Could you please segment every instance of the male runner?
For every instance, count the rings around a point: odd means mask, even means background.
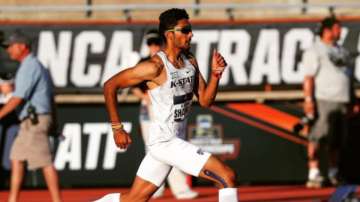
[[[217,93],[218,83],[226,65],[224,58],[217,52],[213,51],[211,66],[211,78],[207,85],[200,72],[195,58],[188,51],[190,47],[190,42],[193,35],[187,12],[182,9],[173,8],[162,13],[159,18],[159,31],[165,42],[164,48],[149,60],[138,64],[117,74],[108,80],[104,86],[105,101],[111,122],[114,135],[114,140],[117,146],[124,149],[128,147],[132,141],[130,136],[123,128],[117,109],[117,90],[135,85],[141,82],[146,81],[151,102],[151,107],[154,112],[154,120],[151,126],[151,132],[148,142],[149,151],[144,158],[138,170],[137,175],[129,193],[121,195],[118,193],[108,194],[96,202],[120,202],[141,202],[148,201],[152,195],[163,182],[173,166],[187,173],[213,181],[219,188],[219,202],[237,202],[237,190],[235,186],[235,176],[234,171],[209,153],[203,151],[197,147],[177,137],[180,133],[185,133],[186,121],[190,111],[193,94],[198,98],[199,104],[203,107],[209,107],[213,102]]]
[[[131,89],[132,93],[139,98],[140,98],[141,102],[140,107],[139,120],[142,138],[143,138],[145,145],[147,145],[148,138],[150,133],[151,133],[150,129],[152,117],[152,112],[150,109],[150,104],[151,106],[149,95],[148,97],[146,82],[142,82]],[[187,182],[187,175],[181,171],[176,168],[172,168],[166,180],[169,186],[172,193],[176,199],[192,199],[197,197],[198,193],[194,191],[190,187]],[[145,36],[147,45],[149,49],[149,56],[141,59],[140,62],[142,62],[149,59],[159,51],[161,50],[162,44],[162,39],[157,29],[152,29],[147,32]],[[165,184],[164,182],[152,196],[152,198],[159,198],[164,196],[165,188]],[[178,138],[186,139],[186,133],[184,133]],[[145,151],[148,151],[147,146],[145,146]]]

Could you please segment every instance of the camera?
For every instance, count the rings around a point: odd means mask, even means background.
[[[329,57],[333,64],[334,64],[338,67],[342,67],[347,65],[349,64],[351,59],[350,54],[346,49],[342,47],[337,46],[333,48],[329,51]]]
[[[35,107],[32,105],[30,105],[27,109],[28,114],[29,118],[30,119],[32,124],[35,125],[38,123],[38,116],[37,116]]]
[[[0,72],[0,81],[11,81],[13,80],[15,76],[14,77],[14,73],[10,72]]]
[[[298,123],[294,125],[293,130],[294,133],[299,134],[302,129],[306,126],[310,126],[314,124],[315,120],[315,117],[311,115],[305,115],[307,116],[303,116]]]

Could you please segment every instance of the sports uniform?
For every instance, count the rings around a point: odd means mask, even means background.
[[[123,201],[129,202],[136,201],[148,201],[157,188],[162,183],[169,172],[173,167],[195,176],[200,176],[216,183],[219,188],[219,202],[238,202],[237,191],[235,184],[236,175],[234,171],[209,153],[201,151],[198,147],[178,138],[185,134],[186,123],[191,106],[194,90],[198,93],[200,107],[209,107],[214,101],[221,74],[227,65],[225,60],[217,51],[213,52],[211,68],[212,72],[208,85],[200,73],[190,62],[183,52],[190,48],[190,42],[193,35],[187,12],[183,9],[173,8],[165,11],[160,15],[159,32],[166,42],[162,52],[157,52],[157,58],[147,63],[142,63],[118,73],[104,83],[104,92],[105,102],[109,115],[116,145],[121,148],[127,148],[132,142],[129,134],[124,129],[117,111],[117,98],[116,93],[118,89],[122,89],[143,81],[150,81],[153,87],[148,93],[151,101],[151,109],[154,115],[150,128],[151,132],[146,142],[149,149],[140,166],[130,192],[120,196],[118,193],[109,194],[96,202],[108,202],[107,197],[114,196],[116,202]],[[179,68],[175,68],[170,61],[176,64],[181,64]]]
[[[187,118],[192,104],[193,90],[196,70],[187,58],[183,55],[181,56],[184,61],[184,67],[178,69],[173,66],[167,58],[165,52],[158,52],[157,54],[163,62],[167,77],[166,82],[154,89],[148,91],[151,102],[151,109],[153,112],[153,121],[150,127],[151,134],[149,135],[148,144],[149,151],[144,158],[137,173],[138,176],[158,186],[160,186],[170,171],[172,167],[176,167],[185,172],[194,176],[198,176],[201,170],[211,154],[200,150],[197,146],[191,144],[179,138],[177,138],[185,135]]]

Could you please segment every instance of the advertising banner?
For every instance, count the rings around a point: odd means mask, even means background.
[[[197,145],[204,151],[208,151],[222,159],[238,173],[240,183],[266,183],[297,182],[306,179],[306,142],[303,137],[293,134],[291,128],[298,118],[294,115],[299,112],[286,108],[280,109],[289,111],[288,116],[294,119],[287,117],[290,121],[288,126],[277,125],[259,116],[255,113],[249,113],[241,109],[242,103],[223,103],[208,109],[201,108],[197,105],[193,106],[193,111],[188,122],[187,139],[192,143]],[[98,104],[68,105],[59,105],[58,115],[60,125],[59,136],[51,138],[54,146],[54,164],[59,172],[61,186],[66,187],[120,186],[129,186],[135,177],[139,165],[145,154],[144,144],[140,132],[138,119],[139,109],[138,104],[119,104],[119,111],[127,131],[130,132],[133,143],[126,151],[117,148],[114,143],[111,130],[104,105]],[[41,187],[45,185],[40,170],[28,172],[25,187]],[[267,110],[273,110],[273,113],[283,113],[274,106],[260,105]],[[257,104],[244,107],[251,109],[259,108]],[[194,184],[201,184],[205,182],[195,180]]]
[[[239,183],[303,183],[307,177],[307,158],[306,151],[307,141],[302,131],[293,130],[299,123],[302,112],[301,106],[297,103],[278,102],[270,103],[253,103],[229,101],[217,104],[208,109],[201,108],[196,104],[192,107],[193,111],[189,119],[186,138],[191,142],[219,157],[237,172]],[[192,50],[197,58],[200,70],[206,80],[210,77],[209,67],[212,50],[217,49],[227,60],[228,66],[221,79],[219,91],[237,91],[256,90],[263,91],[265,86],[269,85],[274,89],[300,89],[304,74],[304,67],[302,61],[302,52],[315,41],[318,23],[314,21],[291,20],[284,22],[265,22],[193,23]],[[26,33],[34,40],[33,47],[34,52],[45,66],[49,69],[59,94],[71,94],[102,93],[102,85],[110,77],[116,73],[137,63],[140,58],[147,55],[147,48],[143,37],[147,30],[156,27],[156,23],[135,23],[131,24],[107,22],[67,23],[10,23],[0,22],[2,30],[8,35],[13,31],[19,29]],[[131,133],[133,143],[126,151],[117,148],[114,143],[104,104],[79,103],[58,104],[59,133],[50,138],[53,146],[54,164],[59,172],[61,187],[126,186],[130,185],[145,154],[144,144],[140,133],[138,117],[139,113],[138,103],[119,104],[119,111],[127,131]],[[339,42],[349,49],[353,56],[352,61],[356,83],[360,82],[360,57],[357,53],[360,49],[360,19],[343,21],[342,37]],[[32,171],[26,176],[25,187],[44,187],[44,182],[40,171]],[[9,59],[4,50],[0,49],[0,74],[9,71],[15,72],[17,64]],[[352,166],[346,168],[352,172],[358,171],[360,167],[356,160],[349,158]],[[0,187],[7,187],[9,174],[4,172],[0,179]],[[360,148],[354,140],[351,148]],[[358,153],[357,149],[350,150],[346,153]],[[356,129],[360,122],[351,122]]]
[[[239,184],[265,184],[274,183],[279,184],[296,183],[303,184],[307,178],[307,141],[302,130],[295,130],[295,126],[299,126],[302,109],[298,104],[286,102],[267,104],[236,102],[228,102],[226,103],[218,103],[207,110],[194,104],[188,121],[187,134],[188,141],[199,146],[202,151],[207,151],[215,155],[236,171]],[[135,176],[145,152],[144,144],[140,133],[139,118],[139,104],[119,104],[119,112],[126,129],[130,134],[133,142],[127,150],[118,149],[114,143],[104,104],[98,104],[72,104],[58,105],[59,130],[58,134],[50,138],[53,146],[54,160],[54,165],[59,172],[61,187],[69,187],[130,186]],[[341,170],[349,180],[360,181],[358,173],[360,166],[357,156],[360,147],[358,139],[359,117],[350,121],[351,131],[345,142],[346,148],[341,154],[342,161]],[[25,181],[25,187],[44,187],[45,183],[40,170],[35,171],[28,171]],[[9,172],[2,172],[0,188],[8,187]],[[193,184],[198,185],[209,184],[204,181],[194,179]],[[326,162],[322,162],[322,168],[326,169]]]
[[[193,23],[193,29],[192,50],[197,58],[200,69],[205,78],[209,78],[209,67],[211,52],[216,49],[225,56],[229,66],[224,73],[220,82],[220,91],[229,90],[233,91],[251,89],[259,89],[263,90],[263,86],[269,84],[275,88],[298,88],[304,77],[304,67],[301,61],[303,51],[311,45],[316,37],[316,31],[319,23],[312,21],[290,20],[285,22],[215,23]],[[143,37],[145,32],[152,28],[156,28],[156,23],[135,23],[131,24],[123,23],[68,23],[18,23],[14,24],[8,23],[1,25],[1,29],[7,34],[16,29],[20,29],[29,35],[34,39],[33,49],[42,62],[50,71],[56,86],[60,92],[81,93],[98,92],[105,80],[114,74],[137,63],[141,57],[147,55],[147,48]],[[343,28],[342,37],[339,43],[344,44],[353,54],[354,73],[356,81],[360,81],[360,56],[356,53],[360,50],[359,40],[360,24],[360,20],[342,21]],[[1,66],[8,64],[6,56],[2,53]]]

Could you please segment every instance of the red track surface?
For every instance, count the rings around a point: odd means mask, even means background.
[[[313,190],[304,188],[304,186],[243,186],[239,188],[239,195],[241,202],[249,202],[253,201],[262,202],[312,202],[315,200],[318,202],[323,201],[327,201],[330,195],[334,192],[335,188],[326,188]],[[118,189],[112,188],[95,188],[93,189],[64,189],[62,193],[64,198],[64,202],[87,202],[92,201],[110,192],[127,192],[129,189],[122,188]],[[23,190],[21,194],[19,202],[50,202],[49,195],[47,190]],[[217,202],[217,189],[209,187],[198,187],[194,189],[200,193],[199,198],[192,200],[181,200],[185,202]],[[173,197],[168,189],[167,189],[163,198],[150,200],[152,202],[172,202],[176,201]],[[7,201],[8,191],[0,191],[0,201],[3,202]],[[358,197],[360,194],[360,187],[357,191]]]

